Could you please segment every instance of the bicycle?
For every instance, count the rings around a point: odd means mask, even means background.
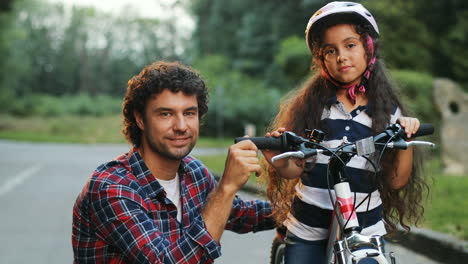
[[[350,264],[358,263],[362,260],[371,258],[380,264],[388,264],[383,237],[378,235],[370,236],[362,235],[360,226],[356,214],[356,207],[344,168],[354,155],[367,156],[376,152],[376,146],[381,148],[380,159],[386,149],[406,149],[410,146],[435,146],[435,144],[425,141],[414,141],[406,142],[407,138],[403,128],[398,124],[392,124],[381,133],[375,136],[362,139],[353,143],[347,143],[335,148],[329,148],[321,144],[326,134],[319,130],[307,131],[307,139],[288,131],[284,132],[280,137],[250,137],[236,138],[235,142],[249,139],[260,149],[280,150],[281,154],[274,156],[272,162],[280,159],[292,157],[307,159],[319,153],[330,156],[328,163],[328,179],[333,176],[334,182],[333,188],[335,195],[333,196],[329,183],[329,194],[334,210],[328,238],[326,263]],[[274,264],[283,263],[285,244],[285,229],[279,228],[276,236],[272,243],[270,263]],[[420,136],[431,135],[434,131],[432,124],[421,124],[420,128],[411,138]],[[391,251],[388,255],[392,264],[396,263],[395,255]]]

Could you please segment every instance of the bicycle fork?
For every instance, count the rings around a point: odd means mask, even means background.
[[[342,154],[340,156],[341,161],[334,157],[330,159],[331,174],[334,178],[334,187],[336,199],[334,206],[334,211],[331,224],[327,249],[326,264],[335,263],[340,264],[353,263],[357,263],[363,258],[374,258],[380,263],[387,263],[385,260],[385,254],[384,241],[382,236],[374,236],[368,237],[360,234],[361,228],[359,224],[354,205],[353,197],[348,180],[344,174],[343,170],[344,166],[350,159],[348,155]],[[392,252],[390,255],[391,263],[396,264],[395,256]],[[338,238],[343,236],[343,240]],[[341,236],[340,232],[344,233]]]

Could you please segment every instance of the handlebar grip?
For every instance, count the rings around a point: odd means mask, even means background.
[[[434,132],[434,128],[433,124],[428,123],[425,123],[421,124],[418,130],[415,134],[410,137],[413,138],[421,136],[432,135]]]
[[[282,150],[283,145],[282,143],[282,139],[277,137],[238,137],[234,139],[235,143],[237,143],[244,140],[250,140],[260,149],[261,149]]]

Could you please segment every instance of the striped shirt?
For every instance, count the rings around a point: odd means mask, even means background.
[[[134,150],[98,167],[91,177],[78,197],[73,210],[72,244],[74,253],[74,263],[212,263],[214,259],[221,255],[221,247],[208,232],[201,214],[208,195],[218,185],[213,176],[201,162],[191,157],[184,158],[178,171],[180,178],[180,194],[182,205],[182,220],[177,222],[177,208],[167,197],[163,188],[149,170],[137,150]],[[271,214],[270,204],[263,201],[244,201],[235,196],[226,229],[241,233],[274,228],[273,220],[267,217]]]
[[[329,156],[318,154],[314,165],[310,172],[302,175],[300,181],[295,188],[296,192],[290,213],[284,223],[290,232],[299,237],[306,240],[320,240],[327,239],[333,208],[328,189],[327,176],[327,167]],[[345,170],[350,182],[351,190],[356,198],[355,205],[359,204],[370,194],[370,200],[368,199],[356,209],[358,220],[362,228],[362,235],[384,235],[386,231],[382,218],[382,203],[378,189],[373,178],[375,170],[369,161],[360,156],[354,156],[347,164]],[[347,142],[352,142],[372,136],[372,121],[368,113],[367,106],[359,106],[350,113],[345,109],[343,104],[334,97],[329,100],[330,109],[325,108],[321,119],[327,130],[326,138],[322,143],[328,147],[333,148]],[[395,107],[389,123],[394,123],[401,115],[400,109]],[[332,182],[331,189],[333,200],[336,200]]]

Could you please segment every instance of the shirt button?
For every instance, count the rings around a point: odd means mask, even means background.
[[[343,142],[347,143],[348,141],[347,140],[347,136],[344,136],[343,138]]]
[[[356,112],[358,115],[361,111],[360,110],[356,110]]]
[[[345,128],[346,131],[349,131],[350,129],[349,125],[348,127],[347,125]]]

